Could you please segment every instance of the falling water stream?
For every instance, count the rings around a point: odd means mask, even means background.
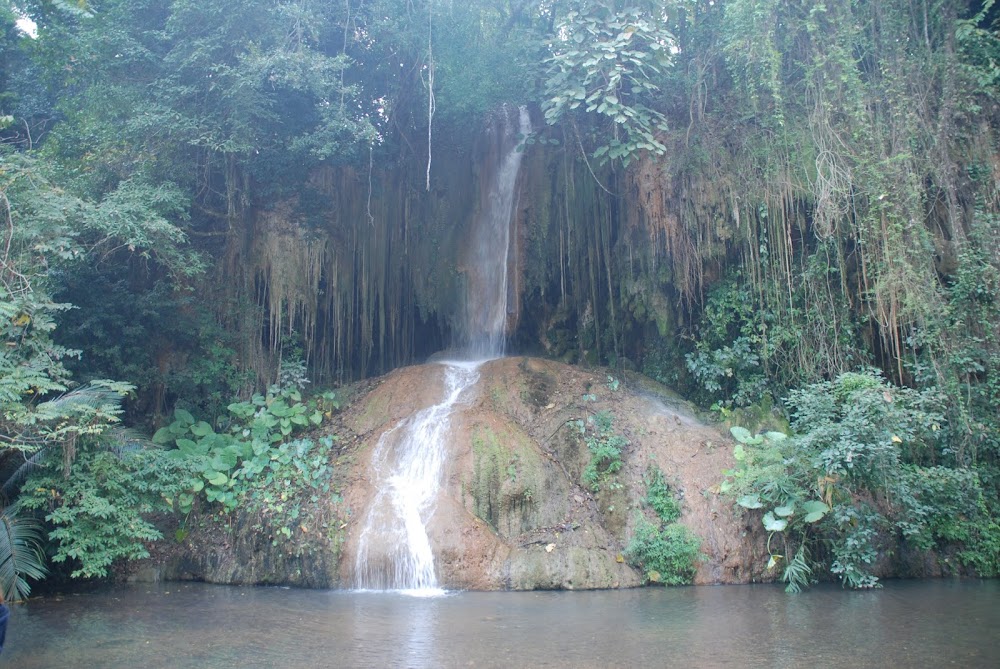
[[[434,558],[427,529],[441,483],[452,411],[466,390],[477,382],[481,363],[504,355],[508,313],[508,270],[512,220],[521,155],[517,142],[531,132],[529,113],[523,107],[516,110],[505,108],[495,131],[501,146],[499,161],[474,222],[471,240],[471,261],[468,268],[463,322],[460,328],[460,360],[443,361],[445,388],[443,400],[406,418],[381,436],[373,454],[374,485],[376,492],[361,531],[355,561],[355,587],[365,590],[399,590],[418,595],[442,594],[434,569]]]
[[[426,527],[440,485],[451,412],[463,391],[478,380],[478,362],[445,362],[445,396],[443,400],[406,418],[381,436],[373,455],[373,467],[377,474],[375,496],[360,537],[355,566],[356,586],[362,589],[377,590],[405,590],[420,594],[440,594],[434,568],[434,560]]]
[[[514,110],[506,107],[495,131],[500,144],[499,162],[485,191],[474,223],[466,272],[467,279],[460,347],[475,359],[491,359],[504,355],[508,315],[509,275],[509,261],[512,219],[517,191],[516,187],[522,154],[518,143],[531,132],[530,118],[525,107]]]

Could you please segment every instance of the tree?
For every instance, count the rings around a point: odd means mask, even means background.
[[[612,3],[586,1],[573,3],[572,9],[560,20],[550,43],[549,74],[545,84],[545,117],[550,124],[555,123],[574,110],[580,109],[605,119],[607,141],[600,142],[593,155],[603,160],[621,160],[625,167],[643,151],[661,156],[667,149],[656,134],[667,129],[666,116],[656,108],[652,97],[659,89],[657,82],[672,59],[671,54],[676,48],[676,40],[668,28],[666,7],[657,5],[644,6],[628,5],[618,10]]]
[[[133,389],[128,383],[96,379],[83,386],[74,386],[65,362],[81,354],[54,341],[57,314],[73,306],[52,301],[52,291],[58,287],[58,277],[82,260],[91,261],[117,247],[170,260],[181,234],[158,213],[158,207],[169,206],[170,197],[157,197],[155,192],[127,181],[97,204],[71,194],[52,179],[58,172],[44,157],[0,147],[0,328],[4,344],[0,349],[0,473],[3,483],[2,539],[0,543],[0,585],[11,597],[28,595],[27,577],[40,578],[45,572],[41,557],[39,524],[22,516],[18,492],[27,474],[45,461],[57,461],[63,477],[69,477],[81,445],[99,438],[120,421],[122,399]]]

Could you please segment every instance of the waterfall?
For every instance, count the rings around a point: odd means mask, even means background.
[[[373,454],[373,464],[376,471],[389,473],[378,486],[360,541],[355,563],[355,580],[358,588],[378,590],[436,590],[438,586],[426,524],[440,485],[451,411],[463,391],[478,380],[478,362],[450,362],[445,365],[445,397],[441,402],[416,413],[382,435]]]
[[[522,153],[517,147],[530,132],[530,118],[525,108],[518,108],[514,125],[511,108],[503,107],[501,122],[491,130],[500,148],[492,176],[483,186],[481,203],[473,224],[461,340],[461,356],[473,361],[444,361],[445,391],[443,400],[406,418],[381,436],[373,454],[372,467],[376,491],[361,532],[355,559],[355,586],[363,590],[400,590],[420,594],[441,593],[434,567],[434,559],[427,528],[441,484],[452,410],[464,392],[478,381],[481,362],[504,355],[508,316],[508,268],[517,178]]]
[[[495,127],[491,129],[492,140],[497,146],[500,159],[491,178],[484,184],[479,209],[473,225],[466,271],[466,289],[460,347],[474,358],[489,359],[504,356],[507,331],[511,228],[513,223],[517,178],[523,153],[518,147],[531,132],[530,117],[525,107],[514,109],[504,106]]]

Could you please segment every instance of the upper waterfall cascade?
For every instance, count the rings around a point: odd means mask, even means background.
[[[500,357],[504,354],[507,331],[510,282],[509,275],[512,231],[517,192],[517,180],[523,154],[520,145],[531,132],[530,117],[526,108],[513,109],[504,107],[502,117],[493,130],[496,135],[493,139],[500,144],[500,161],[490,182],[484,190],[472,231],[467,277],[463,329],[460,349],[474,358],[485,359]]]

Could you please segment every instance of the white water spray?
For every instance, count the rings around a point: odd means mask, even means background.
[[[499,140],[502,148],[495,178],[486,192],[473,228],[472,260],[465,303],[462,349],[473,360],[443,362],[445,377],[445,397],[438,403],[411,416],[382,435],[373,454],[376,493],[362,530],[355,560],[355,586],[363,590],[400,590],[413,594],[441,594],[434,566],[434,557],[427,531],[441,483],[452,410],[466,390],[475,384],[479,377],[478,368],[483,361],[503,356],[506,337],[509,253],[517,177],[522,155],[516,145],[531,132],[528,110],[520,107],[516,129],[505,108]]]
[[[378,488],[361,535],[355,565],[356,584],[360,589],[434,591],[438,589],[433,556],[426,528],[439,488],[452,407],[457,403],[463,391],[478,380],[478,362],[445,363],[445,397],[441,402],[416,413],[382,435],[376,447],[372,462],[377,472],[389,472]]]

